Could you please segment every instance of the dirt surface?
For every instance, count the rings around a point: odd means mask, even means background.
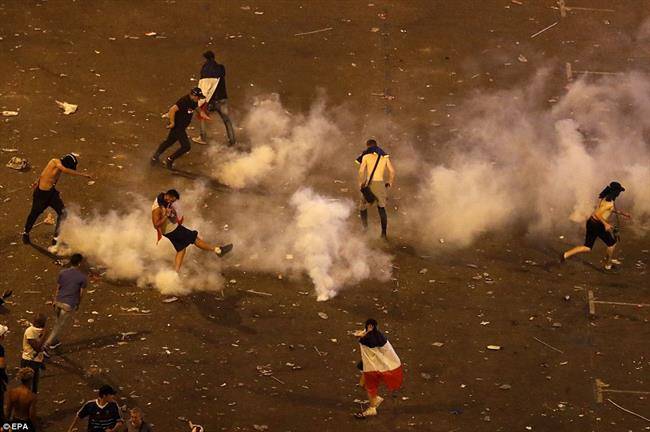
[[[393,281],[349,287],[330,302],[316,303],[309,280],[280,280],[273,274],[245,274],[229,266],[224,293],[193,294],[166,305],[156,291],[127,282],[95,279],[63,345],[42,374],[39,404],[42,431],[64,431],[82,402],[91,398],[101,382],[120,388],[120,405],[139,406],[158,431],[186,431],[185,418],[204,425],[207,431],[295,431],[641,431],[649,424],[614,407],[606,398],[650,418],[648,399],[641,394],[605,393],[605,403],[597,404],[593,385],[598,377],[615,389],[650,391],[648,347],[650,309],[597,304],[597,318],[588,318],[587,290],[601,300],[650,304],[646,267],[650,242],[647,238],[624,241],[621,252],[624,264],[615,272],[604,273],[599,266],[602,244],[594,253],[560,267],[554,258],[582,233],[556,233],[552,238],[534,239],[514,233],[491,235],[463,251],[417,250],[401,240],[398,211],[391,210],[391,252],[395,256]],[[0,2],[0,107],[21,112],[17,117],[0,118],[1,148],[18,148],[18,153],[1,152],[0,183],[0,241],[2,286],[16,292],[0,319],[12,329],[4,344],[11,375],[19,362],[23,322],[47,307],[60,266],[41,250],[20,244],[19,235],[31,201],[29,186],[47,160],[73,150],[81,154],[82,168],[97,174],[97,183],[89,187],[79,178],[64,178],[59,185],[66,203],[80,206],[82,214],[121,206],[125,190],[152,196],[171,182],[169,171],[148,168],[148,156],[166,134],[159,114],[192,86],[201,66],[201,52],[210,47],[227,67],[230,102],[235,123],[253,96],[276,92],[291,112],[305,112],[322,90],[331,104],[395,124],[382,142],[394,150],[406,136],[432,160],[445,159],[444,148],[424,150],[432,139],[443,143],[449,119],[464,95],[525,83],[539,66],[557,70],[549,98],[564,91],[564,63],[601,72],[648,68],[648,53],[631,52],[627,46],[649,10],[650,1],[572,0],[572,5],[606,11],[571,10],[563,19],[551,1],[470,0],[389,2],[325,1],[134,2],[124,1],[45,1]],[[367,397],[357,385],[357,342],[347,334],[370,316],[377,318],[406,366],[404,388],[383,404],[378,417],[360,422],[350,416]],[[362,138],[374,132],[361,116],[347,133],[362,148]],[[189,172],[202,174],[201,147],[178,162]],[[34,168],[19,174],[3,166],[14,155],[28,157]],[[54,99],[80,104],[78,113],[63,117]],[[48,245],[50,226],[34,229],[34,243]],[[186,189],[194,180],[173,175],[173,183]],[[273,376],[261,375],[256,367],[268,365]],[[556,26],[531,39],[533,34],[557,21]],[[216,214],[225,223],[238,215]],[[490,344],[502,346],[500,352],[485,349]],[[395,194],[410,200],[405,187]],[[250,294],[250,288],[273,296]],[[295,34],[331,28],[314,34]]]

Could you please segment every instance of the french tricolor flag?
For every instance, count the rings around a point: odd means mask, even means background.
[[[375,329],[367,333],[366,335],[359,339],[363,369],[364,386],[369,394],[373,397],[377,396],[378,387],[382,382],[391,390],[396,390],[401,387],[403,380],[403,371],[401,362],[389,341],[385,337],[380,331]]]

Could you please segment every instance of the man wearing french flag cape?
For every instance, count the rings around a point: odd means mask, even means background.
[[[379,331],[377,321],[373,319],[367,319],[364,330],[353,333],[359,338],[361,357],[359,367],[363,372],[361,382],[368,394],[370,405],[366,410],[355,414],[356,418],[363,419],[367,417],[377,415],[377,409],[384,399],[377,394],[379,386],[382,382],[391,390],[396,390],[400,388],[403,380],[403,372],[401,362],[390,343],[383,334]]]

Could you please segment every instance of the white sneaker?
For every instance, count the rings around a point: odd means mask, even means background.
[[[610,263],[608,263],[604,265],[604,269],[607,270],[611,270],[612,268],[612,264]]]
[[[377,414],[377,409],[374,407],[370,407],[365,410],[366,411],[356,413],[354,416],[358,419],[364,419],[371,416],[376,416]]]
[[[206,141],[199,137],[195,137],[191,139],[193,140],[192,141],[198,144],[205,145],[209,144]]]
[[[616,259],[612,259],[611,262],[612,264],[616,265],[620,265],[623,263],[620,260]]]
[[[384,400],[385,399],[379,396],[376,397],[376,402],[375,409],[379,407]]]

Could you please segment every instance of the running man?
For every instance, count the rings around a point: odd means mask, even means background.
[[[182,97],[169,109],[168,113],[169,123],[166,128],[170,130],[166,140],[161,143],[151,159],[151,164],[158,164],[160,155],[176,142],[180,141],[180,148],[169,156],[166,160],[165,165],[168,169],[172,169],[175,160],[191,150],[191,144],[186,132],[186,128],[190,125],[194,111],[197,110],[199,100],[205,98],[200,88],[196,87],[191,90],[189,94]],[[209,118],[199,110],[198,113],[201,118]]]
[[[65,155],[59,159],[51,159],[41,173],[40,177],[34,184],[33,200],[31,210],[27,218],[22,236],[22,240],[24,244],[30,244],[30,238],[29,234],[37,219],[48,207],[52,207],[57,214],[57,218],[52,245],[56,245],[59,233],[60,225],[65,216],[65,206],[56,187],[62,173],[76,176],[80,176],[92,179],[92,175],[76,171],[78,163],[78,159],[74,154],[70,153]]]
[[[205,95],[205,100],[198,103],[201,109],[208,112],[217,112],[221,118],[226,129],[229,145],[232,146],[236,144],[234,129],[228,114],[226,83],[226,71],[225,66],[216,62],[214,51],[207,51],[202,56],[207,60],[201,68],[199,86]],[[200,121],[200,138],[194,138],[193,141],[200,144],[207,144],[207,136],[205,120]]]
[[[615,199],[625,190],[619,182],[613,181],[599,194],[599,202],[595,210],[586,223],[586,233],[584,245],[575,247],[563,253],[561,257],[562,262],[574,255],[591,251],[598,237],[607,245],[606,254],[604,261],[604,268],[609,271],[613,265],[619,265],[620,261],[613,258],[615,247],[618,241],[617,229],[607,221],[612,213],[631,219],[630,213],[615,209]]]
[[[389,158],[389,154],[379,147],[374,139],[369,139],[367,142],[367,149],[356,159],[356,163],[360,165],[358,172],[358,184],[360,190],[367,186],[374,196],[374,200],[370,203],[362,192],[360,202],[360,215],[363,228],[366,230],[368,226],[368,208],[376,203],[378,208],[381,224],[381,235],[383,239],[387,239],[387,214],[385,209],[387,196],[387,189],[393,186],[395,179],[395,170]],[[386,169],[388,172],[388,180],[386,183],[384,179]]]
[[[191,230],[182,225],[183,218],[178,215],[173,203],[181,198],[179,194],[175,189],[171,189],[166,192],[159,194],[154,201],[152,207],[152,222],[158,233],[158,241],[163,236],[169,239],[177,252],[175,259],[175,271],[179,272],[183,262],[187,248],[191,243],[203,250],[214,252],[217,256],[222,257],[232,250],[233,244],[228,244],[220,246],[214,246],[210,245],[200,238],[196,230]]]
[[[377,415],[377,409],[384,399],[378,395],[378,387],[382,382],[391,390],[396,390],[400,388],[403,381],[403,372],[400,360],[389,341],[379,330],[377,321],[373,319],[368,319],[363,330],[355,332],[354,336],[359,337],[361,360],[359,366],[363,372],[360,384],[366,389],[370,404],[366,410],[355,414],[355,418],[362,419]]]

